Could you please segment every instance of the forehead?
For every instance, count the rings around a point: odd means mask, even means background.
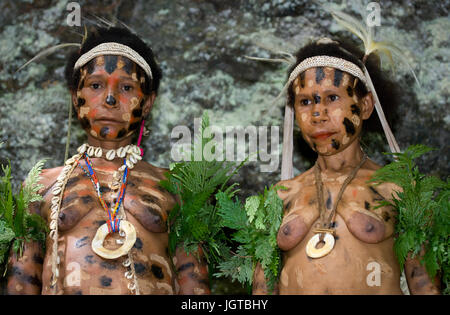
[[[318,88],[318,87],[330,89],[337,89],[346,88],[353,83],[354,77],[347,73],[338,69],[330,67],[316,67],[314,68],[310,68],[301,73],[294,81],[293,84],[294,88],[298,93],[299,89],[303,89]]]
[[[102,55],[97,57],[96,57],[87,63],[83,68],[87,70],[87,74],[92,74],[98,71],[102,71],[103,70],[110,74],[116,71],[122,71],[131,76],[134,73],[136,73],[138,68],[135,62],[126,57],[122,56],[112,55]]]

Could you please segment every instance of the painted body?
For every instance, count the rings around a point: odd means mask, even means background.
[[[373,101],[370,93],[360,99],[356,95],[354,89],[356,79],[347,73],[331,68],[311,68],[300,74],[291,87],[295,93],[295,101],[294,105],[296,120],[306,141],[318,154],[317,162],[320,166],[323,186],[323,195],[324,211],[329,212],[333,207],[338,202],[335,216],[326,228],[335,229],[335,244],[331,252],[321,258],[310,258],[306,253],[306,247],[309,240],[316,234],[314,230],[320,222],[320,217],[314,169],[312,168],[292,179],[277,183],[288,190],[277,190],[284,203],[284,217],[277,236],[278,245],[283,252],[283,263],[280,279],[276,291],[282,294],[401,294],[400,285],[400,269],[393,249],[395,214],[390,207],[375,208],[380,200],[392,198],[392,192],[400,190],[392,184],[372,185],[367,182],[380,166],[369,159],[365,161],[338,201],[338,195],[344,181],[361,160],[363,156],[359,141],[363,120],[368,119],[373,112]],[[254,274],[253,294],[266,294],[267,290],[262,269],[259,265]],[[430,293],[438,292],[427,280],[422,283]],[[412,293],[423,292],[416,286],[411,286]],[[411,284],[411,275],[407,273],[407,279]],[[378,281],[372,281],[374,276]],[[371,269],[375,265],[377,270]]]
[[[183,250],[177,250],[175,257],[170,257],[168,250],[167,216],[176,202],[175,197],[158,186],[163,177],[164,170],[143,161],[139,161],[129,173],[123,206],[127,219],[136,229],[137,239],[131,251],[140,294],[209,294],[208,273],[205,263],[185,254]],[[128,268],[123,264],[127,256],[111,259],[104,259],[94,253],[91,247],[91,242],[100,226],[106,222],[107,214],[101,205],[90,180],[80,167],[76,167],[67,182],[58,219],[59,239],[58,248],[60,259],[56,294],[130,294],[128,287],[130,280],[124,275]],[[88,136],[89,145],[102,147],[104,152],[131,144],[131,138],[144,117],[150,112],[156,94],[144,95],[142,85],[145,81],[136,65],[125,58],[114,56],[100,56],[88,63],[81,71],[79,89],[71,94],[80,121]],[[27,243],[23,257],[19,259],[14,255],[10,256],[7,289],[8,294],[50,294],[52,240],[48,236],[46,245],[47,251],[42,254],[35,242]],[[91,157],[92,163],[100,184],[102,196],[107,205],[114,203],[117,196],[112,190],[113,174],[123,164],[123,160],[117,157],[110,161]],[[32,204],[30,210],[40,215],[50,224],[52,189],[63,167],[43,170],[41,183],[44,187],[40,193],[45,198],[43,202]],[[120,237],[117,232],[106,236],[103,246],[111,250],[120,247],[116,242]],[[85,160],[80,164],[86,169]]]

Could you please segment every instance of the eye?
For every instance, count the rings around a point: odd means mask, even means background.
[[[97,89],[98,89],[102,86],[98,83],[95,83],[95,82],[91,84],[91,87],[96,90]]]
[[[339,99],[339,96],[334,94],[330,95],[328,97],[331,102],[333,102]]]
[[[124,91],[128,91],[127,92],[132,90],[133,88],[133,86],[129,85],[124,85],[123,88]]]
[[[303,106],[307,106],[311,104],[311,101],[308,99],[302,99],[301,101],[300,99],[300,104]]]

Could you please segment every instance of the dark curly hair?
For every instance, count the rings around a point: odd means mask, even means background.
[[[68,88],[72,91],[76,91],[77,89],[80,78],[80,70],[74,71],[74,66],[79,57],[93,48],[98,45],[107,42],[116,42],[128,46],[137,52],[148,64],[150,66],[153,78],[151,79],[146,75],[145,84],[143,88],[143,93],[147,95],[151,94],[153,92],[157,93],[162,76],[162,72],[155,60],[154,54],[150,47],[139,38],[139,37],[128,30],[123,28],[112,27],[110,28],[97,28],[90,32],[82,46],[79,50],[72,53],[69,58],[65,68],[65,76]]]
[[[356,64],[362,71],[363,64],[360,59],[365,54],[355,47],[357,46],[346,40],[340,39],[339,42],[321,43],[313,42],[308,44],[297,51],[295,55],[296,59],[296,63],[289,68],[288,77],[297,65],[307,58],[315,56],[324,55],[341,58]],[[391,126],[394,121],[395,117],[395,109],[399,99],[399,94],[395,84],[385,77],[380,68],[379,61],[375,55],[372,55],[366,60],[365,65],[370,75],[378,96],[387,120]],[[367,131],[372,131],[381,132],[382,128],[377,115],[373,115],[363,123],[363,128]],[[356,95],[360,98],[364,96],[369,92],[364,83],[358,80],[355,90]],[[292,82],[288,89],[288,104],[293,106],[295,99],[295,94],[292,88]]]

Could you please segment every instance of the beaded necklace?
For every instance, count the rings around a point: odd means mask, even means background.
[[[125,167],[119,194],[118,198],[116,200],[114,207],[108,207],[102,196],[98,179],[94,170],[92,166],[92,162],[89,156],[85,151],[84,157],[86,164],[88,168],[88,171],[81,165],[79,161],[77,162],[86,175],[90,178],[96,192],[99,200],[101,204],[108,216],[108,232],[113,233],[119,231],[120,227],[120,218],[117,218],[117,213],[123,201],[127,184],[128,174],[128,168],[126,165],[126,159],[124,159],[124,165]]]

